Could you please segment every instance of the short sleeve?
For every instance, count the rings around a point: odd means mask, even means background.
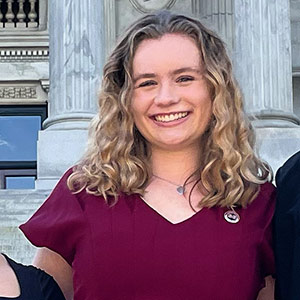
[[[46,247],[61,255],[71,266],[72,264],[76,248],[76,246],[85,232],[85,225],[83,212],[77,198],[77,194],[72,193],[67,186],[67,180],[72,171],[70,168],[63,176],[47,199],[28,221],[20,226],[21,231],[22,231],[32,244],[38,247]]]
[[[276,188],[272,184],[266,183],[268,184],[263,185],[261,191],[262,195],[265,199],[264,203],[265,203],[262,213],[264,225],[264,233],[263,238],[261,244],[261,256],[263,268],[262,271],[263,278],[264,277],[271,275],[275,278],[275,258],[274,254],[273,231],[273,219],[275,208]]]

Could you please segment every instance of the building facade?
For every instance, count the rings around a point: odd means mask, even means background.
[[[18,230],[17,226],[28,218],[46,198],[63,172],[77,162],[85,148],[88,124],[97,111],[97,98],[103,65],[117,38],[132,21],[149,12],[161,9],[167,9],[196,17],[219,33],[227,43],[228,50],[233,60],[235,73],[244,94],[246,110],[256,128],[259,152],[262,158],[269,162],[275,171],[287,158],[300,149],[300,0],[164,0],[93,0],[89,1],[67,0],[1,0],[0,5],[0,225],[0,251],[26,263],[31,261],[34,250]]]

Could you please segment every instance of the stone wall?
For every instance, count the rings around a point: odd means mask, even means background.
[[[16,260],[25,263],[30,263],[34,255],[35,249],[27,240],[23,234],[18,228],[19,225],[23,223],[28,219],[47,197],[50,191],[26,190],[0,190],[0,252],[6,253],[7,255]]]

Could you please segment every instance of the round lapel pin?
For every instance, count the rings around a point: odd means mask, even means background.
[[[224,215],[224,219],[228,222],[234,224],[238,223],[240,221],[240,217],[238,213],[232,208],[231,209],[225,212]]]

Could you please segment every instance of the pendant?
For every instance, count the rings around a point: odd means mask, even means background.
[[[232,209],[227,211],[224,214],[224,219],[228,222],[234,224],[238,223],[240,221],[240,217],[239,214]]]
[[[176,189],[178,193],[178,194],[183,195],[185,191],[185,187],[183,186],[178,186]]]

